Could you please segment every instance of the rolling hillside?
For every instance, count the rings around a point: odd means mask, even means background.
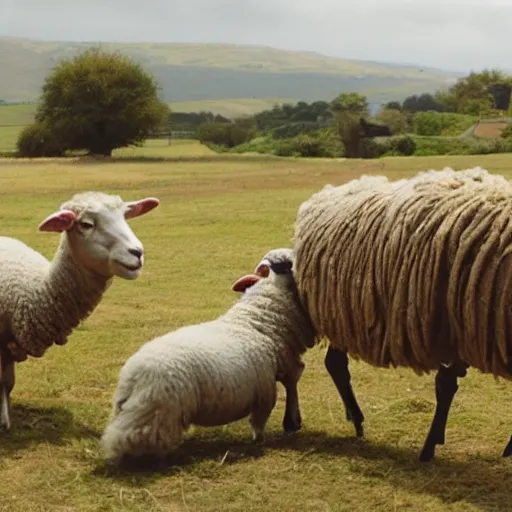
[[[314,53],[284,51],[266,47],[208,44],[120,44],[103,43],[101,47],[129,55],[143,64],[145,68],[155,74],[161,86],[163,99],[170,102],[252,98],[257,99],[294,98],[298,100],[313,101],[319,99],[330,99],[340,92],[362,92],[372,102],[400,99],[413,93],[434,91],[450,82],[460,74],[416,67],[340,59]],[[47,42],[16,38],[0,38],[0,67],[2,74],[0,85],[0,99],[11,101],[36,99],[45,76],[60,59],[70,57],[96,43]]]

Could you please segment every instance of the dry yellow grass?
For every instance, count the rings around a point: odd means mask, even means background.
[[[432,416],[434,400],[433,377],[418,378],[408,370],[378,370],[361,363],[351,363],[354,387],[366,417],[366,439],[355,441],[336,391],[323,366],[324,348],[312,349],[305,358],[306,370],[299,386],[304,427],[297,435],[285,437],[280,430],[284,407],[282,387],[267,429],[267,443],[259,448],[250,444],[250,430],[245,420],[220,428],[192,430],[176,455],[175,465],[146,474],[106,469],[98,453],[98,438],[106,422],[119,368],[141,343],[179,325],[210,319],[225,310],[237,298],[230,289],[233,280],[250,269],[269,247],[288,245],[298,204],[326,183],[338,184],[364,173],[386,173],[395,178],[428,168],[481,166],[510,176],[512,157],[500,155],[472,157],[383,159],[377,162],[308,160],[206,156],[193,159],[191,146],[174,147],[174,159],[165,162],[119,161],[110,163],[45,161],[33,162],[0,161],[0,234],[18,237],[50,257],[58,244],[57,236],[36,232],[39,221],[77,190],[96,189],[119,193],[127,199],[150,195],[161,198],[161,206],[149,215],[130,222],[148,252],[145,270],[137,282],[115,281],[92,316],[73,334],[67,346],[51,348],[44,358],[20,363],[14,395],[14,430],[0,438],[0,511],[210,511],[233,510],[278,511],[473,511],[510,510],[512,501],[511,461],[499,457],[510,435],[512,386],[472,371],[463,379],[449,421],[446,446],[438,449],[436,462],[425,466],[416,460]]]

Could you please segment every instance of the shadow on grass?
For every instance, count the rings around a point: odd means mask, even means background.
[[[208,461],[217,467],[251,461],[272,450],[286,450],[298,453],[291,459],[289,471],[302,471],[310,465],[321,466],[324,460],[330,464],[349,462],[351,472],[367,478],[384,480],[395,488],[399,488],[415,494],[423,494],[435,496],[446,504],[463,501],[485,511],[498,510],[510,510],[512,506],[512,466],[510,459],[502,459],[497,453],[495,457],[469,456],[462,461],[451,460],[438,453],[437,459],[430,463],[422,463],[418,461],[419,450],[410,448],[400,448],[351,437],[341,438],[305,430],[295,435],[286,435],[279,433],[269,433],[263,445],[255,445],[248,440],[242,441],[240,437],[223,435],[223,439],[219,440],[218,435],[203,434],[199,437],[187,439],[174,454],[167,459],[158,463],[149,459],[125,461],[120,467],[102,463],[93,470],[94,475],[133,482],[133,475],[138,475],[137,482],[143,485],[157,478],[181,473],[189,466]],[[344,482],[340,472],[339,486],[350,485]],[[222,478],[222,473],[213,473],[211,477]]]
[[[72,413],[64,407],[38,407],[26,404],[13,404],[11,410],[11,430],[7,432],[0,432],[0,457],[16,455],[19,451],[41,443],[48,443],[54,445],[63,445],[66,439],[75,438],[98,438],[101,434],[75,420]]]
[[[106,163],[140,163],[183,162],[201,162],[205,163],[234,161],[239,160],[257,161],[280,160],[283,158],[269,154],[259,154],[215,153],[217,154],[205,155],[164,155],[160,156],[154,155],[123,155],[108,157],[92,157],[87,155],[75,157],[77,163],[88,164],[88,165],[97,163],[102,165]]]

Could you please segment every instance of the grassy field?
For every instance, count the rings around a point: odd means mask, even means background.
[[[306,369],[299,386],[304,428],[294,436],[283,436],[281,426],[284,408],[284,392],[280,386],[278,402],[267,427],[267,439],[263,447],[252,446],[246,419],[222,428],[192,428],[175,458],[175,464],[151,473],[107,469],[98,453],[98,439],[110,413],[110,403],[121,364],[146,340],[183,325],[216,317],[237,299],[230,287],[234,280],[251,269],[269,248],[288,245],[298,204],[326,183],[339,184],[364,173],[385,173],[396,178],[429,168],[481,166],[512,178],[512,157],[500,155],[469,157],[389,158],[375,162],[214,156],[190,142],[165,148],[166,162],[144,161],[148,148],[130,154],[119,152],[117,161],[105,163],[84,160],[39,162],[0,160],[0,201],[1,235],[16,236],[51,257],[58,244],[58,236],[36,232],[38,223],[74,192],[88,188],[120,193],[126,200],[157,195],[162,205],[149,215],[130,222],[146,248],[146,267],[138,281],[115,281],[92,316],[74,332],[66,346],[50,348],[44,358],[20,363],[13,398],[13,432],[0,434],[0,511],[219,511],[223,510],[287,511],[510,511],[512,499],[512,461],[499,458],[512,428],[512,386],[472,371],[462,380],[449,420],[446,446],[439,448],[433,464],[419,464],[417,457],[434,411],[433,375],[419,378],[407,370],[378,370],[361,363],[351,362],[354,388],[366,417],[366,439],[355,440],[352,426],[345,421],[343,407],[323,365],[324,348],[314,348],[305,355]]]
[[[33,120],[35,113],[35,104],[17,104],[15,105],[0,105],[0,151],[7,151],[15,149],[18,135],[25,125],[30,124]]]

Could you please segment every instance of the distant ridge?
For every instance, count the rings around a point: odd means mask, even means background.
[[[0,37],[0,68],[2,72],[0,83],[0,100],[36,100],[45,77],[54,65],[64,58],[69,58],[90,46],[99,46],[110,51],[119,51],[134,58],[155,75],[161,86],[163,99],[170,102],[252,98],[257,99],[280,98],[294,98],[305,101],[328,100],[341,92],[362,92],[372,102],[400,100],[411,94],[434,91],[453,82],[462,74],[418,66],[343,59],[312,52],[297,52],[262,46],[199,43],[193,44],[171,43],[117,43],[41,41],[22,38]]]

